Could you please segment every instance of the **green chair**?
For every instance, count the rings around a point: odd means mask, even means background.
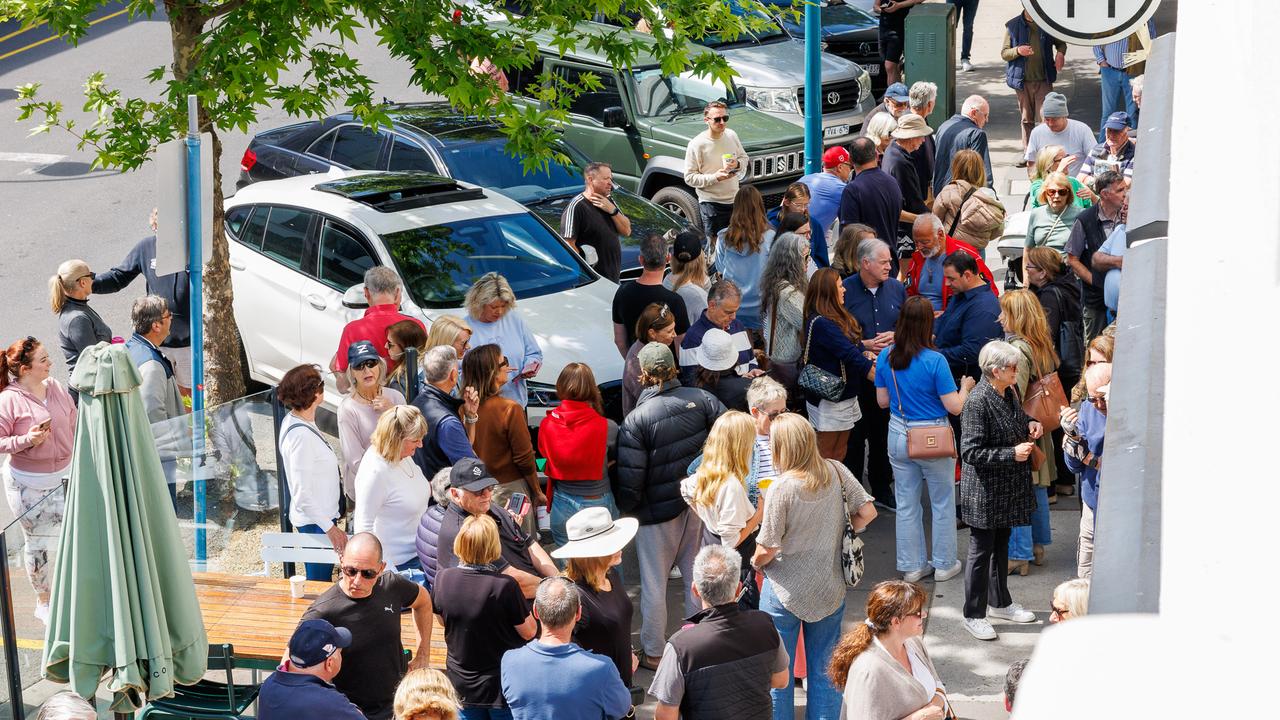
[[[175,685],[175,696],[153,701],[142,709],[139,720],[151,717],[234,720],[240,718],[257,697],[260,689],[257,685],[241,685],[233,683],[232,672],[235,666],[234,647],[229,644],[210,644],[208,656],[208,670],[225,670],[226,682],[203,679],[196,684],[189,686]]]

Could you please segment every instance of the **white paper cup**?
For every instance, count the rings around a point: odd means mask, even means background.
[[[295,575],[289,578],[290,586],[290,596],[295,599],[300,599],[304,597],[305,593],[306,576],[302,575]]]

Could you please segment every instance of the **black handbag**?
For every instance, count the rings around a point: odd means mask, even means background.
[[[802,368],[798,377],[797,384],[801,389],[814,394],[829,401],[836,402],[840,400],[844,392],[846,384],[844,365],[840,362],[840,374],[838,378],[829,372],[808,362],[809,352],[813,326],[818,318],[814,317],[810,322],[806,336],[805,346],[801,360]]]

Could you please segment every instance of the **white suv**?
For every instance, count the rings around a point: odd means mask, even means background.
[[[530,424],[535,425],[555,401],[554,383],[562,367],[575,361],[591,365],[609,407],[620,400],[622,361],[612,343],[611,301],[617,286],[597,275],[544,223],[519,204],[494,191],[431,174],[396,172],[351,172],[337,178],[311,175],[249,185],[226,202],[226,228],[229,239],[235,315],[251,378],[275,385],[290,368],[303,363],[329,364],[344,325],[363,314],[363,306],[350,301],[366,270],[377,264],[395,269],[405,288],[401,311],[427,321],[444,313],[465,316],[463,297],[474,279],[487,272],[498,271],[510,282],[519,302],[517,307],[545,353],[543,368],[529,384]],[[331,378],[326,386],[326,406],[333,411],[341,399]]]

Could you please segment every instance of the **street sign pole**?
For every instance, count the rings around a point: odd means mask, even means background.
[[[805,108],[805,137],[804,150],[806,175],[821,171],[822,141],[822,132],[821,27],[820,7],[817,2],[811,1],[805,4],[804,26],[805,30],[805,84],[804,88]]]
[[[204,468],[205,420],[203,345],[203,313],[202,290],[203,252],[201,211],[201,143],[198,125],[198,101],[196,96],[188,95],[188,132],[185,139],[186,151],[186,204],[190,298],[192,373],[192,440],[193,516],[196,571],[204,571],[207,558],[205,522],[206,489]]]

